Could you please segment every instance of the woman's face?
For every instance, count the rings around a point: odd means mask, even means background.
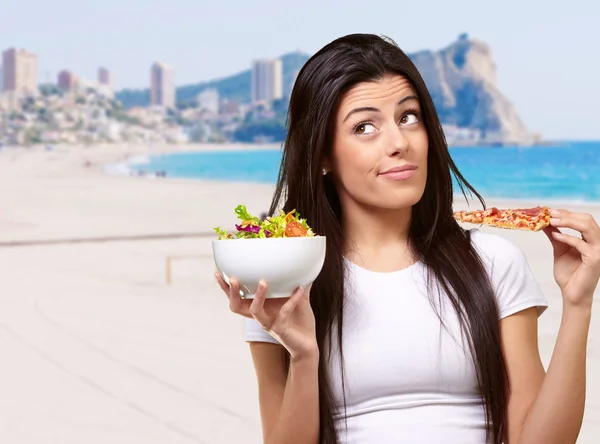
[[[342,204],[350,200],[360,205],[382,209],[397,209],[409,207],[418,202],[423,194],[427,177],[428,136],[421,118],[420,104],[415,90],[407,79],[399,75],[388,75],[380,81],[360,83],[347,92],[341,101],[336,118],[332,157],[326,160],[325,169],[332,172]]]

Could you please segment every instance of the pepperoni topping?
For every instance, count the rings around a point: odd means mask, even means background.
[[[539,206],[538,207],[525,209],[516,210],[528,216],[538,216],[543,213],[545,209]]]

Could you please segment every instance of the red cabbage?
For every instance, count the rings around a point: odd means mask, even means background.
[[[238,231],[250,232],[251,233],[257,234],[259,233],[261,228],[259,226],[253,225],[248,225],[244,227],[241,226],[243,225],[238,225],[236,224],[235,226]],[[266,237],[270,237],[271,236],[271,232],[267,231],[269,230],[264,230]]]

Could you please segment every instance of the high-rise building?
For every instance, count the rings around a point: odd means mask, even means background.
[[[172,67],[160,62],[155,62],[151,68],[151,104],[168,108],[175,108],[175,94],[174,71]]]
[[[114,81],[112,73],[104,67],[100,67],[98,70],[98,83],[105,93],[106,93],[112,97],[114,94]]]
[[[253,102],[259,102],[264,101],[269,102],[283,97],[283,84],[282,80],[283,74],[282,63],[280,59],[263,59],[253,61],[251,73],[251,94]]]
[[[38,92],[38,75],[37,56],[34,54],[22,49],[11,48],[3,52],[3,90],[29,94],[34,94]]]
[[[58,87],[64,90],[71,90],[78,84],[78,80],[77,76],[68,70],[63,70],[58,73],[57,83]]]

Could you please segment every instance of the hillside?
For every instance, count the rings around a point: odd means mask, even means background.
[[[470,38],[463,33],[455,42],[438,51],[424,50],[409,55],[419,69],[431,93],[442,122],[447,127],[465,128],[477,132],[477,140],[489,143],[528,143],[531,138],[512,103],[498,89],[496,79],[496,68],[490,47],[486,43]],[[250,69],[224,78],[177,88],[177,102],[181,105],[193,102],[197,94],[208,87],[217,89],[221,98],[246,103],[250,101]],[[299,51],[282,55],[284,95],[288,95],[295,75],[310,56]],[[149,89],[142,90],[124,90],[117,93],[116,98],[122,102],[125,108],[148,105],[150,100]]]
[[[176,91],[176,99],[178,103],[184,103],[195,100],[196,96],[204,89],[213,88],[217,89],[221,98],[233,101],[238,101],[244,103],[250,102],[251,90],[251,75],[250,70],[246,70],[231,76],[219,79],[195,84],[178,87]],[[307,53],[296,52],[286,54],[281,57],[283,68],[283,80],[284,94],[289,95],[293,79],[296,73],[310,57]],[[150,103],[150,93],[149,89],[127,89],[117,92],[116,98],[121,101],[124,107],[128,108],[136,106],[148,106]]]

